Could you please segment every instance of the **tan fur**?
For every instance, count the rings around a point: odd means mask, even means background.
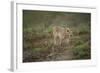
[[[60,26],[54,26],[53,28],[53,32],[54,44],[57,45],[57,44],[61,45],[64,40],[68,43],[69,43],[70,39],[71,34],[72,36],[72,32],[69,28],[65,28]]]

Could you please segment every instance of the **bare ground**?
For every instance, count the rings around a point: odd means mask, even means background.
[[[35,47],[39,46],[44,46],[42,47],[50,46],[46,48],[48,49],[39,51],[34,51],[31,49],[29,49],[23,50],[23,62],[32,62],[47,61],[57,61],[68,60],[72,60],[73,59],[73,55],[72,48],[73,47],[72,44],[68,44],[68,45],[63,44],[62,46],[59,45],[55,46],[51,44],[50,43],[51,42],[53,41],[51,39],[47,40],[48,39],[40,39],[42,40],[35,41],[33,46]],[[49,41],[49,44],[47,42]],[[42,45],[41,44],[42,42]]]

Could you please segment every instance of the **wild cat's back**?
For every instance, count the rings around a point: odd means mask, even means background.
[[[61,33],[59,32],[63,33],[64,29],[63,27],[59,26],[53,26],[53,32],[54,32]]]

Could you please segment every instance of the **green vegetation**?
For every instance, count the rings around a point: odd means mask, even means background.
[[[90,21],[91,14],[87,13],[77,13],[65,12],[61,12],[43,11],[37,11],[27,10],[23,10],[23,62],[32,62],[43,61],[60,60],[75,60],[80,59],[78,60],[85,59],[90,59],[91,57],[91,47],[90,49],[91,42],[90,44],[91,39],[90,34],[91,36],[90,28],[91,30],[90,25],[91,19]],[[72,30],[73,34],[72,38],[71,36],[70,44],[69,45],[63,44],[61,47],[60,45],[56,46],[54,45],[52,33],[53,32],[52,27],[56,25],[57,26],[61,26],[65,28],[68,27]],[[52,52],[52,48],[55,48],[54,52],[53,50]],[[55,55],[54,53],[55,51]],[[65,45],[67,46],[64,46]]]
[[[91,58],[90,57],[90,45],[89,47],[88,43],[84,43],[86,44],[81,44],[75,47],[73,51],[74,54],[76,59],[82,59],[80,58],[85,59]]]

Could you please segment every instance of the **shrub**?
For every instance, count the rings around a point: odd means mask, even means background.
[[[81,44],[77,46],[73,49],[73,53],[74,53],[76,59],[86,59],[90,58],[90,45],[89,47],[88,43],[84,43],[86,44]]]
[[[90,32],[90,27],[88,26],[82,25],[78,27],[79,31],[80,36],[82,34],[86,34]]]
[[[47,31],[48,33],[52,33],[53,29],[52,31],[52,27],[48,27]]]
[[[79,45],[84,43],[84,41],[83,40],[79,40],[75,42],[75,45]]]

